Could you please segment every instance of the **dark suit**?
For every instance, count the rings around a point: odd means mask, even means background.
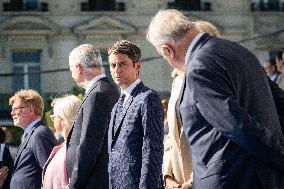
[[[8,176],[5,181],[1,189],[9,189],[10,187],[10,182],[13,171],[14,162],[9,150],[8,146],[5,144],[1,144],[1,151],[0,153],[2,153],[2,158],[1,165],[0,167],[5,166],[7,166],[9,170],[9,172]]]
[[[107,132],[111,111],[119,96],[119,95],[114,85],[106,78],[102,78],[94,83],[86,95],[78,112],[72,128],[67,139],[67,167],[68,177],[71,178],[69,186],[70,189],[90,189],[99,188],[104,189],[108,188],[108,173]]]
[[[193,189],[218,189],[216,188],[229,189],[270,188],[277,189],[283,188],[284,184],[284,139],[282,134],[276,109],[266,76],[256,57],[246,49],[236,43],[221,39],[212,38],[205,34],[201,38],[194,47],[191,55],[187,61],[186,77],[182,92],[181,104],[179,108],[182,122],[185,132],[191,146],[192,151],[193,171],[194,174],[193,183]]]
[[[18,150],[17,154],[15,158],[14,171],[11,180],[10,189],[39,189],[41,186],[42,169],[45,163],[49,156],[51,151],[56,144],[56,140],[51,130],[41,121],[37,122],[31,131],[26,137],[20,146]]]
[[[159,186],[161,175],[161,169],[163,153],[163,109],[159,97],[156,92],[144,86],[141,81],[133,90],[124,105],[122,113],[118,118],[117,109],[118,103],[113,107],[109,129],[109,164],[110,184],[110,188],[117,189],[119,188],[124,189],[137,189],[150,188],[157,189]],[[114,128],[116,122],[118,127],[117,126],[116,132]]]
[[[284,135],[284,92],[276,83],[269,79],[268,79],[271,90],[275,104],[277,111],[281,126],[283,135]]]

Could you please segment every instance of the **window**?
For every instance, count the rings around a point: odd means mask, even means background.
[[[38,2],[38,0],[12,0],[8,3],[3,3],[3,11],[41,11],[43,12],[48,11],[48,4],[44,2]]]
[[[198,0],[172,0],[168,2],[168,8],[173,8],[182,10],[193,11],[210,11],[211,9],[211,3],[206,1]]]
[[[81,5],[81,11],[124,11],[125,9],[125,3],[121,0],[90,0],[87,2],[82,2]]]
[[[14,63],[31,62],[35,62],[39,63],[40,61],[40,53],[36,52],[13,52],[12,55],[12,62]]]
[[[284,0],[251,0],[251,10],[254,11],[284,11]]]
[[[40,50],[26,51],[22,51],[16,50],[11,52],[11,57],[13,64],[13,74],[14,72],[13,81],[13,91],[17,91],[21,89],[34,89],[40,92],[41,86],[40,64],[40,58],[41,52]]]

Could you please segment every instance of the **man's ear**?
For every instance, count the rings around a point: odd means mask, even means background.
[[[162,56],[168,57],[169,58],[173,58],[174,56],[174,51],[173,47],[169,44],[166,44],[162,45]]]
[[[139,70],[141,69],[141,61],[139,61],[135,63],[135,67]]]
[[[33,106],[30,106],[30,112],[35,112],[35,110]]]

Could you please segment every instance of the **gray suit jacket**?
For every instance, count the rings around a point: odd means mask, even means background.
[[[39,189],[41,186],[42,169],[45,163],[49,156],[51,151],[56,144],[56,139],[53,134],[51,130],[40,120],[33,128],[32,130],[22,143],[19,148],[17,154],[15,158],[14,171],[11,179],[10,188],[13,189]]]
[[[67,139],[67,170],[70,180],[69,189],[92,189],[97,188],[104,189],[108,189],[108,170],[107,133],[111,111],[119,96],[119,94],[113,84],[106,78],[102,78],[92,85],[92,87],[86,95],[78,112],[72,128]]]
[[[275,106],[266,76],[256,57],[245,48],[233,42],[221,39],[213,38],[205,34],[194,47],[192,54],[187,61],[186,79],[184,85],[181,98],[181,103],[179,108],[183,126],[187,137],[191,146],[194,176],[193,181],[193,187],[196,189],[215,189],[219,188],[230,189],[234,188],[238,189],[251,188],[270,188],[277,189],[283,188],[284,184],[284,139],[281,130]]]
[[[117,189],[119,188],[124,189],[150,189],[148,188],[158,189],[161,181],[161,169],[163,153],[163,109],[159,97],[156,92],[144,86],[141,81],[133,90],[130,96],[125,103],[123,110],[122,117],[116,118],[117,103],[114,107],[112,111],[109,129],[109,164],[110,184],[110,188]],[[115,119],[119,119],[120,122],[119,127],[115,133],[114,128]]]

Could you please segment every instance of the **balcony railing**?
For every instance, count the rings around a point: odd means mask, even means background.
[[[251,10],[254,11],[284,11],[284,3],[273,2],[263,3],[265,2],[260,2],[258,3],[251,3]]]
[[[89,2],[84,2],[82,3],[81,4],[81,11],[125,11],[125,3],[123,2],[107,3],[99,5],[100,4],[96,4]]]
[[[184,1],[180,1],[182,2],[177,3],[179,2],[168,2],[168,8],[172,9],[176,9],[190,11],[211,11],[211,3],[209,2],[196,3],[190,4],[191,3]]]
[[[16,2],[18,3],[3,3],[3,11],[7,11],[5,12],[12,11],[17,11],[15,12],[22,11],[32,11],[43,12],[47,12],[48,10],[48,3],[42,2],[43,3],[33,2],[24,2],[26,3],[20,2]]]

